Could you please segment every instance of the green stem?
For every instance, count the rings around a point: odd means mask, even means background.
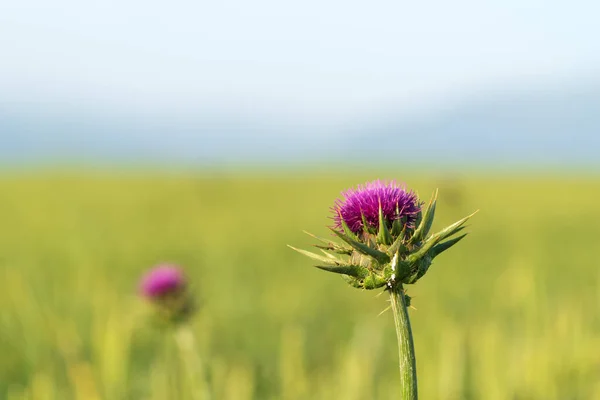
[[[183,365],[189,398],[193,400],[198,399],[210,399],[206,382],[206,378],[202,363],[198,357],[196,352],[194,335],[189,326],[183,325],[174,332],[174,337],[179,351],[179,355]]]
[[[417,400],[418,396],[417,391],[417,382],[416,361],[412,334],[403,287],[400,285],[390,291],[392,309],[393,311],[399,351],[399,359],[401,391],[401,400]]]
[[[172,398],[180,398],[180,387],[181,389],[180,380],[180,369],[176,343],[172,335],[172,326],[169,330],[165,333],[165,360],[168,394]]]

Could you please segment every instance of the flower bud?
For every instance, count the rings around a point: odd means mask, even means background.
[[[160,318],[169,322],[179,322],[188,318],[191,314],[193,310],[193,301],[188,289],[187,280],[181,268],[175,265],[169,264],[162,264],[153,268],[144,275],[140,282],[139,289],[140,295],[149,301],[155,307]]]

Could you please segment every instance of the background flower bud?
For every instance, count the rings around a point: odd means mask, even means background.
[[[152,269],[143,276],[140,283],[140,291],[143,296],[150,299],[156,299],[166,295],[184,290],[186,286],[186,280],[182,270],[178,266],[167,264],[160,265]]]
[[[187,279],[182,269],[178,266],[171,264],[163,264],[155,267],[148,271],[141,279],[139,289],[140,295],[150,301],[156,309],[157,313],[160,318],[169,322],[180,322],[188,318],[192,313],[194,309],[193,299],[189,292]]]

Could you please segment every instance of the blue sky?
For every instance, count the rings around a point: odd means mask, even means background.
[[[220,110],[284,120],[292,118],[334,125],[351,118],[392,108],[409,112],[505,85],[547,85],[578,80],[600,72],[600,53],[597,40],[600,36],[600,3],[591,1],[506,1],[488,2],[459,0],[450,2],[364,1],[314,1],[289,2],[270,0],[242,1],[143,1],[19,0],[0,3],[0,105],[53,109],[88,107],[116,113],[183,115]]]

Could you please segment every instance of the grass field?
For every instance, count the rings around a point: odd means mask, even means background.
[[[348,286],[337,276],[312,268],[309,260],[285,247],[287,243],[306,248],[313,242],[302,229],[327,237],[329,208],[342,189],[375,178],[398,178],[427,198],[436,187],[441,188],[435,230],[480,208],[469,229],[471,236],[437,259],[427,276],[408,291],[417,310],[412,310],[421,399],[600,399],[600,185],[600,179],[565,177],[514,177],[473,178],[378,174],[261,176],[224,174],[113,174],[3,174],[0,183],[0,398],[12,399],[236,399],[393,399],[398,391],[396,339],[390,312],[379,315],[387,306],[387,297],[376,291],[359,291]],[[201,307],[188,329],[167,337],[148,323],[149,308],[137,296],[137,279],[147,268],[165,260],[185,266]]]

